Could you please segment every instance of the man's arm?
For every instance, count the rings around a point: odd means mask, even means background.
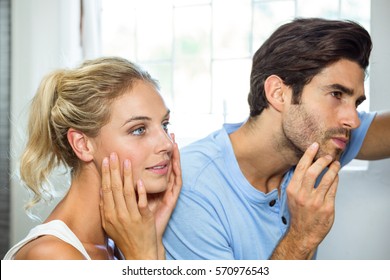
[[[375,160],[382,159],[390,157],[390,111],[387,112],[377,113],[368,130],[362,146],[356,158],[363,160]]]

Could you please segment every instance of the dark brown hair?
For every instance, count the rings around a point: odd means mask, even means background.
[[[371,52],[372,46],[370,35],[363,27],[356,23],[351,21],[331,20],[316,18],[298,18],[289,23],[280,26],[265,42],[254,55],[250,80],[250,92],[248,96],[248,101],[250,108],[250,117],[258,116],[268,105],[264,90],[264,81],[271,75],[276,75],[280,77],[286,85],[291,87],[293,91],[293,102],[298,104],[304,86],[310,82],[312,78],[316,75],[324,68],[342,59],[347,59],[358,63],[365,71],[369,64],[369,57]]]

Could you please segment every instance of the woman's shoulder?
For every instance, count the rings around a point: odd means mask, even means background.
[[[15,256],[15,259],[26,260],[82,260],[86,259],[80,251],[70,244],[54,236],[50,235],[43,235],[31,241],[26,244],[19,250]]]

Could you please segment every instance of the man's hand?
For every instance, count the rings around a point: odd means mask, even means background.
[[[317,143],[313,143],[307,150],[297,165],[293,176],[286,190],[291,219],[288,231],[271,256],[272,259],[311,259],[317,247],[330,230],[333,224],[335,215],[335,198],[339,179],[338,174],[340,167],[340,163],[333,160],[331,156],[325,156],[320,158],[313,162],[319,147]],[[317,188],[314,187],[317,179],[326,168],[329,167],[323,176]]]

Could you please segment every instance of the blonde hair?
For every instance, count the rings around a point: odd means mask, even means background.
[[[81,163],[73,151],[67,139],[67,132],[70,127],[82,132],[91,138],[98,135],[101,127],[105,125],[110,119],[110,106],[113,100],[119,97],[133,86],[135,82],[140,81],[149,82],[158,89],[158,83],[145,71],[135,64],[119,57],[104,57],[98,59],[85,61],[80,67],[71,70],[65,69],[55,71],[43,79],[31,103],[28,127],[28,139],[26,147],[21,157],[20,172],[22,180],[33,193],[33,199],[25,206],[27,210],[43,199],[47,193],[43,185],[48,181],[48,177],[55,168],[62,165],[68,168],[73,175],[79,171]]]

